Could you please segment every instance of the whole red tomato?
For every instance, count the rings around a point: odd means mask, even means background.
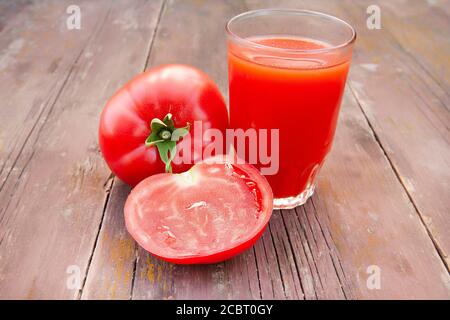
[[[107,103],[101,115],[99,130],[99,140],[100,148],[109,167],[120,179],[133,186],[148,176],[167,171],[182,172],[189,169],[194,163],[170,164],[170,154],[168,150],[172,151],[177,142],[180,148],[185,144],[191,144],[190,148],[193,149],[195,133],[194,121],[201,121],[203,132],[209,128],[215,128],[220,130],[224,133],[228,125],[228,114],[222,95],[214,83],[206,74],[195,68],[189,66],[172,64],[156,67],[137,76],[120,89]],[[169,137],[174,128],[182,128],[184,133],[189,132],[192,138],[172,142]],[[203,148],[207,147],[208,141],[202,141]],[[169,160],[161,159],[169,155]],[[167,142],[161,137],[168,138]]]

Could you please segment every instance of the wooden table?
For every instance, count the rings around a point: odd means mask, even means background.
[[[0,298],[139,299],[225,298],[260,299],[450,298],[449,256],[450,246],[450,1],[328,1],[324,0],[240,1],[199,0],[31,1],[0,1]],[[99,151],[97,137],[99,114],[107,99],[122,85],[136,74],[155,65],[174,62],[191,64],[205,71],[217,82],[223,93],[227,95],[226,56],[224,23],[231,17],[246,10],[265,7],[285,7],[313,9],[337,15],[356,26],[358,39],[333,149],[320,175],[315,195],[303,207],[275,212],[263,236],[252,249],[224,263],[202,266],[177,266],[155,259],[135,244],[124,228],[123,206],[130,189],[110,173]],[[381,10],[381,29],[370,30],[366,25],[367,6],[377,4]],[[69,30],[66,25],[69,4],[77,4],[81,10],[81,29]]]

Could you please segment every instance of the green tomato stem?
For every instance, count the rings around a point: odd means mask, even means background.
[[[147,147],[151,147],[156,146],[158,150],[161,160],[165,163],[165,172],[172,172],[171,163],[176,154],[176,144],[180,138],[188,134],[190,129],[190,125],[188,122],[185,127],[179,128],[175,128],[172,114],[168,113],[163,119],[162,121],[157,118],[152,119],[150,126],[150,135],[146,138],[145,144]]]
[[[160,137],[164,140],[169,140],[171,138],[172,134],[169,130],[164,130],[160,132]]]

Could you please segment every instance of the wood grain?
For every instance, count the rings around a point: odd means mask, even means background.
[[[14,190],[6,191],[8,179],[12,181],[16,179],[25,163],[17,163],[24,150],[24,146],[28,140],[33,141],[34,135],[45,121],[74,67],[86,45],[91,33],[97,28],[98,18],[105,14],[103,4],[81,3],[84,13],[83,26],[87,32],[70,31],[64,32],[60,31],[65,25],[67,2],[43,2],[39,5],[33,5],[25,1],[10,2],[3,3],[1,19],[3,27],[0,36],[1,57],[0,62],[0,73],[2,105],[0,112],[1,125],[0,130],[0,188],[3,196],[9,197]],[[4,204],[8,198],[4,198]],[[2,206],[2,212],[6,206]]]
[[[369,31],[365,26],[366,8],[372,1],[290,0],[205,1],[201,0],[77,1],[82,11],[82,30],[69,32],[65,28],[65,9],[69,2],[47,0],[39,2],[15,1],[0,2],[0,96],[4,102],[0,109],[0,298],[164,299],[323,299],[450,298],[450,279],[448,271],[449,213],[448,83],[449,21],[446,0],[434,2],[373,1],[382,8],[382,30]],[[319,177],[317,192],[306,205],[292,210],[275,211],[268,227],[253,248],[230,260],[215,265],[183,266],[166,263],[149,255],[130,238],[124,227],[123,206],[130,188],[110,174],[98,151],[96,132],[99,113],[108,97],[135,73],[162,63],[187,63],[202,69],[217,82],[223,94],[227,97],[226,54],[224,24],[229,18],[243,11],[264,7],[287,7],[320,10],[342,17],[356,26],[359,35],[333,149]],[[68,265],[80,267],[81,287],[71,291],[66,286]],[[377,265],[381,272],[381,289],[369,290],[367,267]]]
[[[123,205],[131,188],[119,180],[114,181],[112,176],[108,184],[110,184],[110,192],[105,212],[97,242],[94,248],[94,254],[90,263],[86,283],[82,289],[82,299],[129,299],[131,295],[132,282],[134,277],[135,257],[136,244],[126,230],[123,217]]]
[[[50,1],[34,3],[22,13],[29,14],[32,24],[23,17],[19,19],[23,24],[11,33],[21,33],[24,45],[14,56],[15,63],[8,63],[8,69],[2,76],[10,74],[20,77],[7,84],[6,90],[1,91],[2,101],[15,101],[14,105],[2,108],[2,116],[8,116],[8,134],[21,135],[22,122],[34,121],[25,139],[16,141],[19,152],[12,155],[16,160],[5,166],[10,172],[4,179],[0,196],[2,217],[0,229],[0,296],[4,298],[76,298],[80,291],[76,288],[68,288],[66,284],[69,274],[65,273],[70,264],[78,267],[81,282],[83,282],[102,218],[104,205],[107,195],[104,185],[110,174],[99,152],[97,145],[97,129],[99,113],[107,98],[128,78],[140,71],[145,62],[149,39],[153,31],[154,23],[148,16],[158,7],[144,1],[115,1],[112,8],[109,1],[80,2],[82,17],[82,30],[70,31],[65,28],[66,10],[69,2]],[[57,77],[40,76],[40,72],[51,73],[53,60],[62,62],[67,59],[73,62],[59,72]],[[18,115],[11,115],[13,106],[30,109]],[[8,41],[3,37],[9,37],[6,26],[1,35],[1,41]],[[28,87],[21,87],[21,82],[31,77]],[[46,85],[50,91],[39,95]],[[16,72],[21,64],[24,72]],[[25,113],[25,120],[19,117]]]
[[[445,52],[450,53],[450,19],[444,19],[438,14],[433,14],[435,10],[423,8],[417,5],[409,6],[407,10],[415,10],[415,15],[410,11],[410,16],[421,15],[423,22],[415,26],[421,28],[421,32],[411,27],[418,19],[403,19],[395,15],[384,14],[385,27],[376,34],[360,27],[360,35],[363,40],[359,45],[359,54],[355,58],[350,86],[379,140],[397,175],[432,239],[448,269],[450,269],[450,203],[449,199],[450,189],[450,133],[449,129],[450,119],[450,87],[448,81],[448,74],[449,59]],[[414,47],[403,36],[393,36],[399,34],[399,30],[409,30],[408,34],[417,34]],[[355,10],[349,7],[348,12],[353,20],[360,23]],[[433,58],[430,51],[420,52],[419,48],[433,48]],[[431,59],[439,70],[429,67]],[[395,12],[403,12],[404,8],[399,6]]]
[[[183,63],[192,65],[206,72],[218,85],[224,94],[227,83],[226,76],[226,54],[224,32],[224,25],[228,19],[243,9],[238,2],[215,1],[167,1],[160,22],[149,59],[148,67],[168,63]],[[199,299],[207,297],[213,299],[225,298],[229,296],[224,264],[220,264],[208,266],[175,266],[160,261],[149,255],[143,250],[139,248],[133,292],[133,299],[146,299],[150,298],[167,299]]]
[[[416,62],[417,68],[422,69],[421,72],[426,73],[430,79],[423,79],[423,81],[427,80],[429,85],[428,89],[433,92],[442,99],[449,99],[450,73],[450,41],[449,37],[450,21],[450,0],[430,1],[414,1],[406,3],[396,3],[392,1],[383,0],[378,2],[383,13],[383,18],[382,22],[387,31],[394,37],[394,41],[398,44],[404,52],[404,54]],[[367,7],[370,1],[366,0],[364,1],[358,1],[358,5]],[[437,85],[439,88],[432,88]],[[449,106],[447,102],[447,110]]]
[[[418,225],[431,220],[423,219],[422,212],[416,207],[416,195],[412,196],[398,171],[394,161],[401,161],[404,169],[419,165],[418,158],[427,158],[429,165],[434,164],[438,167],[442,165],[439,177],[427,171],[429,181],[424,184],[428,197],[419,197],[430,207],[440,206],[433,216],[437,221],[434,229],[425,224],[428,228],[420,232],[420,228],[406,232],[402,231],[406,244],[408,239],[416,237],[416,232],[426,242],[423,231],[431,238],[437,248],[441,259],[446,260],[447,255],[442,249],[444,243],[448,243],[444,237],[448,237],[448,232],[436,229],[440,228],[448,230],[448,202],[446,195],[449,189],[445,187],[448,172],[446,163],[448,146],[441,138],[440,130],[436,130],[437,122],[431,125],[428,118],[422,115],[437,110],[441,111],[440,118],[446,119],[448,115],[439,103],[432,105],[420,103],[411,85],[421,85],[421,80],[409,69],[413,67],[415,72],[420,72],[416,62],[396,42],[391,33],[381,30],[371,31],[366,28],[366,8],[364,4],[357,6],[352,2],[316,1],[277,1],[276,6],[299,8],[325,11],[343,18],[355,25],[359,35],[355,52],[350,81],[351,92],[358,98],[357,103],[362,109],[364,117],[369,121],[369,130],[386,156],[387,164],[394,169],[395,176],[406,193],[407,199],[404,199],[398,223],[403,226],[402,220],[408,220],[405,215],[419,214]],[[405,66],[406,77],[411,77],[409,83],[405,83],[392,74],[392,63]],[[407,136],[401,132],[398,123],[391,124],[393,117],[404,127],[419,125],[426,130],[418,130],[416,134]],[[449,274],[444,268],[436,279],[442,288],[442,294],[448,293]],[[276,4],[272,1],[257,1],[252,3],[257,7],[269,7]],[[377,296],[378,292],[367,292],[360,278],[359,280],[363,296]],[[389,152],[393,139],[397,139],[396,150],[401,146],[402,152]],[[356,89],[372,93],[369,99],[365,99],[356,93]],[[414,287],[420,281],[416,279],[412,282],[403,275],[397,281],[405,281]],[[388,194],[383,198],[382,191],[378,191],[379,201],[386,198],[395,199],[399,197]],[[346,222],[358,221],[356,217],[345,217]],[[407,293],[413,297],[421,291],[417,289]],[[418,74],[423,78],[430,78],[423,70]],[[334,235],[336,244],[344,234]],[[363,234],[357,241],[363,242],[368,236]],[[373,182],[385,186],[378,177]],[[425,262],[422,261],[422,273],[426,273]],[[372,67],[383,69],[371,74]],[[375,118],[381,111],[386,118]],[[422,174],[418,171],[413,177],[418,179]],[[398,250],[403,250],[403,243],[398,243]],[[414,251],[408,253],[414,261]],[[440,271],[439,262],[435,261],[436,267]],[[423,89],[421,94],[431,94]],[[386,140],[380,141],[380,136],[385,136]],[[403,10],[400,2],[397,10]],[[331,158],[337,152],[335,146]],[[398,295],[392,286],[392,294]],[[349,140],[344,145],[353,145]],[[440,141],[430,145],[429,141]],[[412,206],[413,211],[404,209]],[[440,178],[442,185],[436,185]],[[337,135],[342,131],[340,125]],[[381,252],[380,257],[388,254]],[[415,140],[419,139],[424,142],[419,143]],[[347,198],[353,193],[346,193]],[[352,184],[358,182],[353,178]],[[326,163],[337,163],[330,160]],[[370,110],[365,109],[370,104]],[[397,282],[396,287],[402,286]],[[355,192],[364,188],[357,188]],[[344,257],[344,261],[351,257]],[[326,177],[324,172],[321,177]],[[440,237],[442,242],[437,242]],[[427,215],[433,212],[427,211]]]
[[[404,2],[388,1],[343,1],[338,3],[334,1],[322,0],[323,1],[277,2],[288,7],[312,9],[332,13],[348,21],[356,27],[358,35],[349,83],[349,87],[355,96],[379,143],[426,229],[447,269],[449,271],[450,223],[450,201],[448,201],[450,174],[448,170],[450,162],[449,133],[450,114],[448,108],[450,102],[447,66],[448,60],[441,57],[450,50],[449,32],[450,20],[442,18],[444,5],[428,5],[417,2],[408,6]],[[366,8],[371,4],[379,4],[382,14],[382,30],[369,30],[366,26]],[[414,35],[415,46],[409,45]],[[262,2],[258,0],[258,6],[265,6]],[[416,26],[411,31],[411,26],[417,22]],[[429,67],[433,62],[435,67]]]
[[[342,268],[345,278],[349,280],[354,288],[356,298],[397,299],[413,299],[448,298],[450,294],[448,273],[425,229],[403,189],[382,150],[377,143],[371,130],[354,97],[348,91],[342,107],[338,132],[336,136],[333,149],[319,178],[317,191],[310,202],[314,206],[305,207],[307,214],[316,214],[318,220],[329,226],[327,231],[339,254],[339,264]],[[367,285],[369,266],[377,266],[381,272],[381,288],[377,290],[370,290]]]
[[[131,188],[111,175],[109,181],[111,185],[111,190],[104,213],[98,240],[94,249],[93,257],[89,267],[86,283],[82,291],[81,299],[131,299],[132,286],[135,275],[136,244],[125,229],[123,214],[123,206]],[[143,2],[122,14],[122,19],[127,23],[134,23],[137,28],[146,32],[142,38],[136,38],[130,43],[139,59],[133,60],[133,69],[135,73],[142,71],[147,62],[152,45],[154,36],[163,7],[163,1]],[[123,77],[133,77],[132,73],[124,73]]]
[[[312,225],[306,218],[286,229],[282,229],[275,213],[268,230],[254,248],[255,265],[262,298],[351,298],[388,297],[393,298],[448,297],[448,278],[428,236],[390,166],[371,129],[354,98],[347,97],[346,104],[350,105],[349,122],[354,121],[359,124],[355,127],[349,126],[347,133],[339,133],[345,137],[341,147],[364,143],[365,147],[356,150],[353,157],[344,154],[333,161],[340,164],[338,171],[345,173],[355,167],[354,160],[359,158],[360,170],[374,177],[370,180],[363,179],[351,181],[351,191],[368,190],[359,194],[360,206],[348,202],[346,206],[338,208],[344,213],[343,221],[356,225],[361,232],[356,232],[353,241],[346,243],[353,234],[338,232],[336,218],[330,217],[337,208],[334,198],[327,194],[327,200],[317,201],[322,210],[318,210],[313,206],[305,206],[305,215],[315,217],[316,224]],[[134,293],[135,297],[184,298],[177,286],[187,286],[182,282],[191,281],[195,297],[213,297],[222,292],[216,288],[224,286],[219,282],[205,288],[204,282],[210,278],[194,277],[195,281],[184,276],[177,279],[175,287],[165,296],[152,296],[153,285],[143,290],[142,279],[136,278],[137,289]],[[405,231],[390,230],[392,226],[391,222],[383,222],[377,231],[381,235],[387,230],[387,238],[391,239],[393,248],[383,247],[377,252],[377,248],[371,248],[371,243],[361,249],[349,244],[367,241],[369,231],[374,232],[370,227],[371,222],[361,220],[360,215],[381,212],[387,221],[394,216],[395,224],[405,225]],[[386,273],[385,278],[393,281],[387,281],[382,291],[369,291],[366,284],[367,275],[365,270],[375,261],[364,256],[362,252],[374,250],[374,259]],[[330,185],[340,186],[343,179],[349,184],[348,179],[333,172],[327,177],[325,172],[321,181],[331,180]],[[377,195],[373,188],[377,184],[391,186],[383,192],[378,190],[378,202],[370,202],[363,208],[367,195]],[[297,235],[300,226],[314,227],[316,231],[309,234],[309,238]],[[257,286],[245,285],[240,292],[246,292],[246,297],[254,298],[252,291],[248,289]],[[175,269],[189,269],[181,275],[198,273],[198,266],[194,271],[186,267],[174,266]],[[314,242],[314,236],[318,237],[322,246],[320,252]],[[253,253],[249,252],[250,259],[241,267],[242,271],[251,262]],[[200,267],[204,274],[212,271],[209,267]],[[220,273],[230,274],[225,263],[224,271],[219,267]],[[151,258],[141,251],[145,255],[138,261],[147,261]],[[406,271],[401,263],[414,265]],[[387,196],[392,199],[390,203],[380,200]],[[287,216],[286,220],[292,220],[288,213],[283,212],[282,217]],[[392,252],[401,257],[393,260],[391,256]],[[343,241],[349,249],[339,248]],[[288,238],[292,238],[290,247],[286,246]],[[334,188],[332,195],[342,193]],[[430,279],[429,268],[435,269]],[[235,297],[230,288],[228,297]],[[342,194],[353,194],[343,189]],[[244,280],[243,283],[251,283],[252,279]],[[137,295],[144,290],[148,295]],[[178,15],[175,21],[184,21]],[[416,249],[425,255],[416,255]],[[199,278],[204,280],[199,288]],[[367,163],[372,164],[368,173]],[[321,277],[328,277],[327,281],[322,281]],[[410,241],[414,246],[403,244]],[[265,6],[260,1],[257,6]],[[208,72],[216,72],[203,67]],[[344,114],[341,122],[346,121]],[[237,265],[242,262],[232,261]],[[166,265],[162,270],[169,270]],[[161,23],[164,27],[164,16]],[[368,156],[366,149],[371,150]],[[162,57],[167,57],[167,51]]]
[[[64,32],[67,2],[47,2],[40,3],[18,2],[11,5],[0,38],[2,52],[0,97],[2,97],[0,141],[1,176],[0,195],[0,257],[0,296],[4,298],[29,298],[74,295],[65,289],[66,269],[72,262],[72,256],[68,255],[60,260],[66,265],[60,265],[55,257],[64,256],[67,251],[66,246],[72,248],[75,256],[80,248],[88,254],[91,248],[80,236],[75,247],[72,242],[74,238],[69,237],[57,244],[54,229],[58,223],[61,236],[74,220],[72,208],[63,206],[57,211],[51,196],[48,202],[41,201],[56,187],[54,181],[61,178],[55,174],[52,181],[53,165],[66,157],[69,145],[61,147],[55,143],[56,136],[42,136],[44,127],[51,125],[54,130],[56,124],[50,120],[57,109],[56,102],[66,86],[68,80],[75,72],[76,65],[85,51],[85,47],[91,38],[91,34],[99,29],[106,15],[103,4],[81,3],[85,14],[83,26],[87,32],[79,34],[75,32]],[[69,183],[60,187],[62,193],[78,189],[80,181],[74,173],[79,172],[81,180],[85,170],[92,170],[90,159],[84,159],[68,174],[64,174]],[[40,162],[42,167],[37,170],[29,169]],[[52,278],[54,269],[60,277]],[[82,203],[79,213],[85,211],[81,208],[88,204]],[[67,199],[65,195],[59,197],[60,201]],[[72,234],[80,234],[75,227]],[[46,152],[42,152],[43,146],[48,146]],[[101,194],[99,204],[103,201]],[[83,223],[81,218],[77,224]]]

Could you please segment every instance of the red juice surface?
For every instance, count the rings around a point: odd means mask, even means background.
[[[230,122],[232,128],[279,129],[279,170],[277,174],[266,176],[273,190],[275,198],[295,197],[309,187],[314,181],[315,177],[331,147],[337,121],[340,104],[350,63],[350,56],[342,57],[335,51],[311,52],[301,56],[293,56],[293,52],[265,52],[259,49],[249,49],[230,43],[228,52],[229,66]],[[248,39],[261,45],[278,48],[301,50],[322,49],[330,46],[325,43],[300,38],[254,37]],[[263,167],[258,162],[255,167]]]

